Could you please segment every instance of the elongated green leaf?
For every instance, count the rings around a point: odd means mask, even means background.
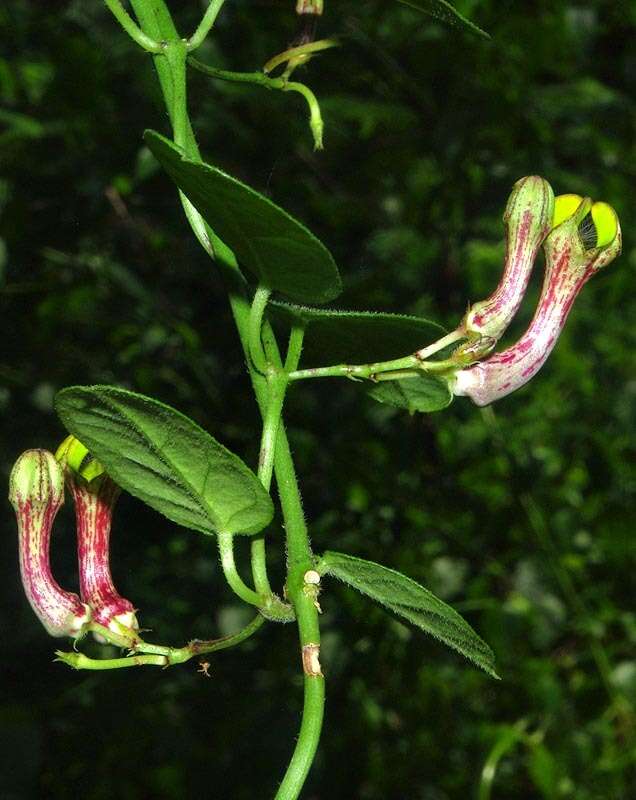
[[[489,647],[457,612],[415,581],[394,570],[370,561],[328,550],[319,561],[318,569],[322,574],[331,575],[344,582],[457,651],[496,678],[494,655]]]
[[[436,411],[446,408],[453,401],[453,395],[446,381],[431,375],[424,374],[416,377],[378,383],[368,389],[368,394],[379,402],[407,410],[411,413],[418,412],[427,413]]]
[[[56,409],[64,424],[104,466],[117,483],[169,519],[187,528],[210,534],[215,532],[253,534],[263,529],[272,518],[273,510],[271,499],[251,470],[237,457],[186,416],[156,400],[122,389],[105,385],[63,389],[56,397]]]
[[[398,314],[320,309],[276,302],[269,305],[274,318],[289,324],[295,320],[301,321],[307,329],[303,352],[303,365],[314,366],[341,363],[364,363],[391,359],[409,355],[443,335],[445,331],[440,325],[427,319]]]
[[[453,6],[445,0],[398,0],[401,4],[406,5],[436,18],[453,26],[461,27],[477,35],[490,39],[490,35],[465,17]]]
[[[340,294],[342,288],[339,273],[330,252],[308,229],[282,209],[253,189],[213,166],[183,157],[181,150],[172,142],[153,131],[146,131],[144,138],[149,148],[177,186],[188,198],[213,230],[234,252],[239,261],[271,289],[280,291],[291,299],[302,302],[321,303],[331,300]]]

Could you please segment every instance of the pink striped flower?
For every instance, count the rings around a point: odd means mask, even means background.
[[[23,586],[30,604],[49,634],[56,637],[69,636],[76,638],[81,636],[84,625],[91,619],[91,613],[89,606],[81,602],[77,594],[63,590],[51,575],[49,551],[52,526],[58,511],[64,501],[64,477],[62,469],[51,452],[35,448],[22,454],[15,463],[10,476],[9,499],[15,510],[18,526],[20,567]]]
[[[102,466],[92,458],[85,447],[71,435],[58,449],[57,457],[65,463],[66,481],[74,499],[76,518],[81,599],[92,608],[93,621],[119,634],[121,625],[129,629],[138,630],[138,624],[133,604],[119,594],[114,584],[110,569],[110,539],[113,509],[121,490],[104,471]]]
[[[478,406],[484,406],[511,393],[525,384],[535,375],[548,358],[564,326],[575,299],[587,281],[621,253],[621,233],[617,215],[609,205],[574,195],[564,195],[556,198],[554,226],[544,243],[546,270],[539,302],[530,326],[518,342],[509,348],[469,368],[460,370],[455,374],[454,391],[456,395],[469,396]]]
[[[508,200],[503,219],[506,233],[506,249],[503,273],[499,284],[490,297],[471,306],[459,327],[470,338],[477,336],[490,338],[496,342],[503,334],[519,308],[528,285],[533,265],[539,249],[552,227],[554,208],[554,194],[548,182],[539,176],[528,176],[517,181]]]

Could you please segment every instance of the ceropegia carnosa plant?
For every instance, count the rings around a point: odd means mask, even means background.
[[[298,0],[296,8],[303,20],[298,42],[271,57],[260,72],[232,72],[199,62],[191,54],[206,40],[224,3],[212,0],[192,35],[180,35],[164,0],[130,0],[133,18],[118,0],[106,0],[110,10],[139,47],[153,56],[171,128],[162,134],[147,130],[144,143],[178,189],[189,225],[225,286],[250,380],[262,418],[260,450],[254,471],[194,421],[158,400],[113,386],[70,387],[58,393],[55,409],[72,435],[59,450],[60,463],[47,451],[30,451],[18,460],[11,477],[11,499],[18,517],[21,568],[28,599],[51,634],[77,636],[88,630],[127,651],[123,658],[90,658],[81,652],[57,653],[62,661],[77,669],[113,669],[150,665],[166,667],[240,643],[267,623],[296,622],[298,665],[303,675],[304,698],[301,731],[275,800],[297,800],[314,757],[322,727],[326,673],[321,660],[320,595],[324,578],[335,577],[496,676],[494,656],[489,647],[457,612],[411,579],[387,567],[351,555],[329,551],[318,557],[312,549],[291,448],[282,419],[286,394],[295,381],[327,377],[368,380],[369,394],[377,401],[419,412],[439,411],[463,393],[479,404],[490,403],[526,383],[545,361],[583,284],[621,251],[619,222],[609,206],[573,196],[556,198],[544,177],[525,177],[515,183],[504,213],[506,245],[501,279],[491,297],[473,304],[450,334],[435,323],[409,315],[325,309],[343,289],[338,269],[329,250],[300,222],[257,191],[202,158],[189,115],[187,65],[215,79],[302,93],[308,104],[315,147],[322,147],[323,124],[318,100],[307,86],[288,80],[294,70],[337,44],[333,39],[314,40],[315,25],[323,10],[322,0]],[[177,648],[145,642],[140,636],[132,603],[119,595],[112,579],[109,549],[112,515],[120,488],[178,525],[202,535],[218,549],[220,570],[231,592],[255,610],[253,621],[234,634]],[[64,472],[75,503],[81,597],[62,590],[52,579],[48,560],[51,525],[64,496]],[[546,253],[546,275],[537,311],[529,330],[515,346],[489,357],[521,305],[540,246]],[[271,586],[267,546],[278,543],[286,569],[283,586]],[[250,545],[250,577],[243,576],[235,558],[236,547]],[[311,350],[339,363],[323,366],[299,364]],[[443,13],[473,32],[482,33],[444,2]],[[275,476],[282,526],[276,523],[271,488]]]

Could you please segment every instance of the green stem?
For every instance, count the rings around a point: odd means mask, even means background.
[[[211,30],[222,7],[225,0],[211,0],[210,4],[201,21],[194,33],[187,42],[187,47],[188,51],[192,51],[198,48],[203,42]]]
[[[284,78],[280,77],[276,78],[272,78],[261,72],[239,72],[220,69],[204,63],[192,56],[189,56],[187,62],[189,66],[202,73],[210,77],[230,82],[247,83],[264,87],[270,89],[283,90],[285,83]]]
[[[333,47],[339,46],[339,42],[335,39],[326,39],[307,43],[286,50],[272,57],[263,67],[263,72],[268,73],[272,71],[277,67],[294,59],[315,55],[317,53]]]
[[[87,629],[101,635],[106,641],[119,647],[125,647],[131,650],[131,655],[125,658],[115,659],[91,659],[79,652],[65,653],[57,650],[58,659],[77,669],[106,669],[127,668],[133,666],[153,665],[165,667],[183,663],[197,656],[236,646],[254,634],[265,623],[265,618],[259,613],[250,623],[236,633],[212,640],[193,640],[186,646],[177,648],[149,643],[139,638],[138,632],[122,628],[122,633],[116,634],[108,628],[92,622]]]
[[[346,377],[352,379],[372,379],[376,374],[387,371],[417,368],[420,363],[414,355],[388,361],[357,365],[343,364],[292,371],[289,375],[290,381],[313,378],[334,377]]]
[[[290,450],[284,427],[280,422],[277,437],[274,461],[276,477],[286,528],[290,571],[293,567],[297,572],[313,566],[312,557]],[[317,747],[322,724],[324,700],[324,680],[322,676],[304,674],[305,697],[300,734],[293,757],[279,792],[279,800],[293,800],[299,794]],[[194,209],[186,207],[186,214],[194,231],[205,250],[216,260],[227,288],[231,308],[245,356],[249,361],[249,320],[251,308],[247,298],[246,285],[232,252],[212,232]],[[318,613],[311,599],[305,595],[297,580],[290,580],[291,599],[297,614],[301,647],[319,643]],[[174,28],[163,0],[131,0],[143,29],[151,35]],[[249,373],[262,416],[266,417],[268,401],[268,388],[264,377],[248,364]],[[280,358],[271,329],[266,322],[263,329],[263,339],[268,357],[274,368],[281,368]],[[171,113],[171,83],[168,64],[163,65],[154,60],[166,102]],[[184,148],[189,157],[199,158],[198,148],[190,125]],[[150,2],[156,7],[155,14],[147,14]]]
[[[235,563],[233,545],[234,534],[218,533],[217,538],[222,567],[224,575],[228,583],[235,593],[247,603],[257,606],[262,605],[263,599],[259,594],[248,587],[239,576]]]
[[[310,127],[314,139],[315,149],[322,149],[323,145],[322,137],[324,127],[319,103],[315,95],[309,87],[299,82],[290,82],[284,77],[271,78],[262,72],[238,72],[223,70],[207,65],[190,56],[187,63],[198,71],[211,77],[232,82],[247,83],[264,87],[268,89],[297,92],[306,100],[310,114]]]
[[[162,44],[144,33],[136,24],[126,11],[119,0],[104,0],[109,9],[129,36],[141,47],[148,52],[157,54],[162,52]]]
[[[323,722],[325,694],[324,678],[320,668],[320,633],[318,611],[315,602],[315,596],[306,591],[305,573],[315,567],[293,462],[288,442],[281,422],[275,457],[276,478],[285,524],[288,566],[286,588],[287,597],[292,603],[297,619],[304,678],[304,699],[300,731],[290,763],[274,800],[294,800],[299,796],[316,753]],[[298,362],[303,338],[299,330],[293,330],[286,362]],[[279,359],[274,340],[266,336],[264,340],[267,355],[273,362]]]
[[[466,333],[459,329],[456,329],[438,340],[416,352],[416,355],[419,360],[423,361],[435,353],[462,339],[466,338]]]
[[[248,331],[250,356],[253,364],[262,374],[266,374],[268,369],[268,363],[263,349],[262,338],[262,333],[263,319],[266,307],[271,294],[271,290],[263,285],[259,285],[255,293],[251,308]]]
[[[267,409],[264,417],[258,469],[258,476],[266,490],[270,491],[276,448],[276,444],[288,382],[285,369],[297,367],[301,352],[304,333],[303,328],[293,327],[291,335],[284,370],[269,368],[267,377],[268,387]],[[254,536],[252,540],[252,573],[257,591],[262,594],[271,592],[266,569],[265,541],[263,536]],[[259,328],[258,335],[261,348],[261,328]],[[263,359],[268,360],[263,352]],[[268,328],[268,335],[272,331]]]
[[[187,106],[186,63],[187,55],[187,46],[180,38],[168,42],[165,47],[165,56],[171,70],[172,84],[172,112],[171,116],[174,140],[177,145],[185,148],[190,130]]]
[[[169,665],[167,657],[162,655],[151,655],[131,656],[122,658],[110,659],[93,659],[79,652],[70,652],[56,651],[56,660],[65,663],[75,669],[94,670],[105,670],[125,668],[148,665],[165,667]]]

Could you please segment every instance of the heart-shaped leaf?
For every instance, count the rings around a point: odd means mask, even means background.
[[[494,655],[489,647],[457,612],[415,581],[394,570],[370,561],[328,550],[320,560],[317,568],[320,573],[335,577],[431,635],[472,661],[493,677],[498,678],[495,668]]]
[[[465,17],[446,0],[398,0],[401,4],[406,5],[456,27],[460,27],[472,33],[476,34],[485,38],[490,39],[490,35]]]
[[[210,227],[235,254],[240,264],[245,266],[266,286],[300,302],[321,303],[331,300],[340,294],[342,288],[339,273],[330,252],[306,227],[268,199],[248,186],[213,166],[186,158],[175,144],[154,131],[146,131],[144,137],[146,144],[174,182],[196,208]]]
[[[110,386],[69,387],[57,394],[56,410],[68,430],[80,440],[120,486],[177,524],[208,534],[216,533],[256,534],[270,523],[274,505],[258,479],[239,457],[229,451],[189,418],[163,403],[136,393]]]
[[[373,312],[344,311],[329,309],[318,309],[276,302],[269,305],[274,318],[289,324],[299,320],[306,328],[302,365],[312,366],[342,363],[365,363],[392,359],[408,355],[443,335],[445,331],[440,325],[426,319],[413,316]]]

